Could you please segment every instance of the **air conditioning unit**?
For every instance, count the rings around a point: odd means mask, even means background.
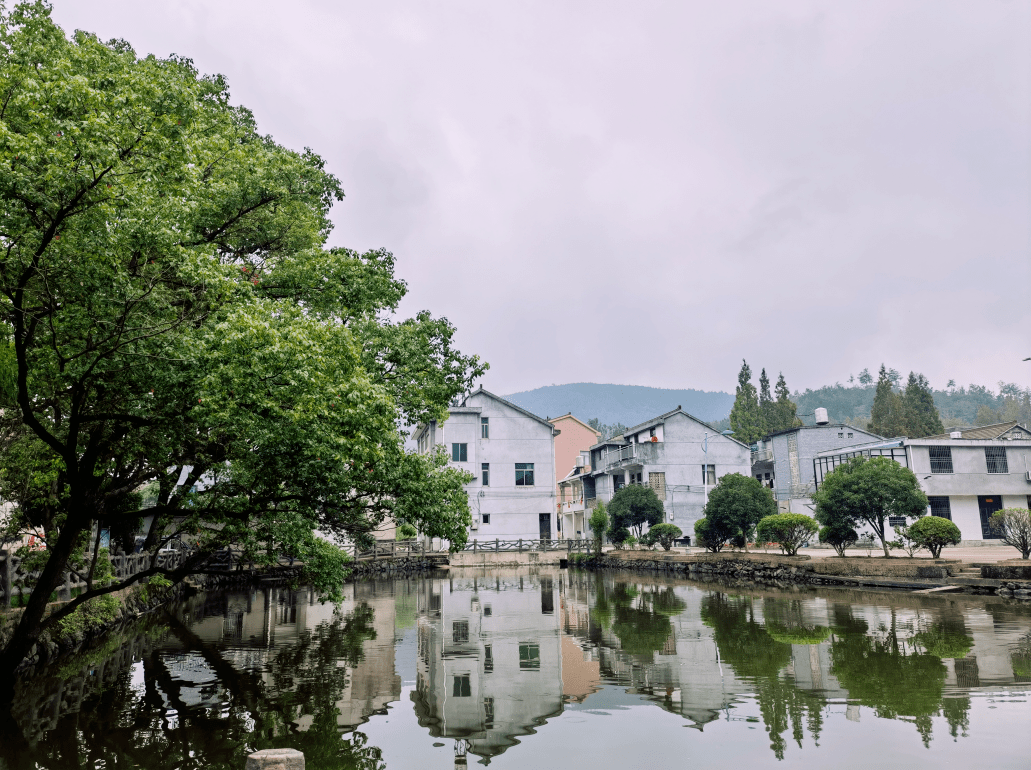
[[[472,518],[471,527],[472,530],[477,530],[479,526],[479,517],[478,516]]]
[[[1031,484],[1031,471],[1026,471],[1025,476],[1026,481]]]

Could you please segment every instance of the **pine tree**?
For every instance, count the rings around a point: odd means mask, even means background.
[[[759,407],[760,413],[766,434],[779,430],[776,426],[777,422],[776,405],[771,394],[769,379],[763,367],[760,374],[759,403]]]
[[[882,363],[879,373],[868,430],[876,434],[887,437],[892,437],[906,435],[903,404],[902,399],[893,389],[893,377]]]
[[[924,375],[910,372],[906,388],[902,396],[904,420],[905,424],[903,433],[910,437],[917,438],[944,433],[944,428],[937,408],[934,402],[933,395],[929,382]]]
[[[775,387],[776,399],[774,412],[776,416],[776,428],[771,427],[770,432],[785,430],[802,425],[801,421],[797,416],[797,405],[790,397],[790,391],[786,383],[783,373],[781,372]]]
[[[758,395],[754,385],[750,381],[752,371],[745,360],[739,373],[735,401],[730,414],[730,423],[736,439],[746,444],[752,444],[764,436],[766,432],[759,406]]]

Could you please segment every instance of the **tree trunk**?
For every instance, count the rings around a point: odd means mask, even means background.
[[[890,554],[889,549],[885,536],[881,535],[881,540],[885,558],[890,558]]]
[[[76,542],[84,527],[80,524],[69,523],[63,528],[42,572],[9,642],[0,654],[0,703],[8,701],[13,695],[14,673],[39,638],[41,627],[51,595],[60,584]]]

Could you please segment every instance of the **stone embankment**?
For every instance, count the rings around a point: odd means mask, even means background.
[[[448,566],[448,561],[446,557],[432,555],[362,560],[353,563],[350,578],[380,578],[403,577],[428,572]]]
[[[714,554],[687,554],[641,551],[616,551],[597,556],[574,557],[573,563],[586,568],[658,572],[699,580],[735,580],[767,585],[822,585],[859,586],[929,592],[948,591],[998,595],[1026,599],[1031,598],[1031,567],[1002,564],[969,566],[957,560],[912,558],[831,558],[813,559],[808,556],[791,557],[777,554],[733,552]]]

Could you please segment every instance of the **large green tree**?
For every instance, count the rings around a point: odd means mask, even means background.
[[[763,486],[761,482],[753,477],[735,473],[724,475],[710,493],[704,509],[704,517],[695,523],[695,531],[699,544],[714,552],[719,552],[728,541],[746,541],[763,518],[777,513],[777,507],[770,490]]]
[[[786,383],[783,373],[780,373],[775,387],[776,400],[774,404],[775,425],[768,428],[769,433],[801,426],[802,422],[797,416],[797,406],[790,396],[790,391]]]
[[[941,434],[945,431],[939,412],[934,402],[933,393],[929,382],[924,375],[910,372],[905,390],[901,394],[905,426],[904,435],[915,438]]]
[[[608,507],[608,512],[611,522],[610,526],[613,533],[624,529],[635,532],[637,539],[641,538],[645,526],[652,526],[661,522],[664,515],[664,509],[654,490],[649,487],[635,484],[624,486],[613,495]]]
[[[16,631],[0,656],[0,679],[6,682],[44,629],[94,598],[162,572],[175,581],[197,571],[213,571],[212,556],[228,549],[258,563],[273,563],[282,551],[306,561],[309,579],[326,592],[341,584],[343,561],[330,557],[316,531],[363,544],[391,517],[409,521],[426,534],[464,543],[468,509],[461,473],[447,468],[443,456],[406,453],[398,425],[445,417],[448,402],[483,372],[484,364],[453,349],[451,324],[424,314],[398,324],[388,319],[406,292],[389,252],[325,249],[330,207],[343,193],[316,153],[291,151],[260,134],[249,111],[230,104],[228,88],[220,77],[201,77],[186,58],[139,58],[128,44],[78,32],[70,39],[52,22],[47,5],[36,1],[0,13],[0,332],[10,344],[1,413],[0,494],[17,505],[8,534],[30,530],[43,534],[47,554]],[[88,563],[96,552],[98,526],[132,529],[150,515],[144,547],[151,553],[186,532],[194,548],[182,566],[169,571],[156,566],[129,579],[94,586],[45,618],[46,603],[70,564]],[[156,506],[141,512],[134,496],[144,484],[156,488]]]
[[[757,392],[755,386],[751,382],[751,369],[744,360],[738,376],[738,385],[736,389],[736,397],[730,413],[730,425],[737,439],[746,444],[751,444],[763,437],[766,433],[766,427],[763,421]]]
[[[762,368],[759,380],[759,409],[761,417],[766,433],[771,433],[776,431],[775,425],[777,425],[776,404],[771,393],[770,380],[766,373],[765,368]]]
[[[859,456],[851,459],[828,474],[813,497],[816,519],[826,527],[847,528],[864,524],[870,527],[881,541],[885,557],[890,555],[886,534],[892,532],[887,523],[890,517],[918,518],[926,513],[928,501],[912,471],[887,457],[869,457]]]
[[[904,411],[901,397],[893,388],[893,380],[883,363],[879,372],[868,430],[876,434],[887,437],[892,437],[905,435],[905,428]]]

